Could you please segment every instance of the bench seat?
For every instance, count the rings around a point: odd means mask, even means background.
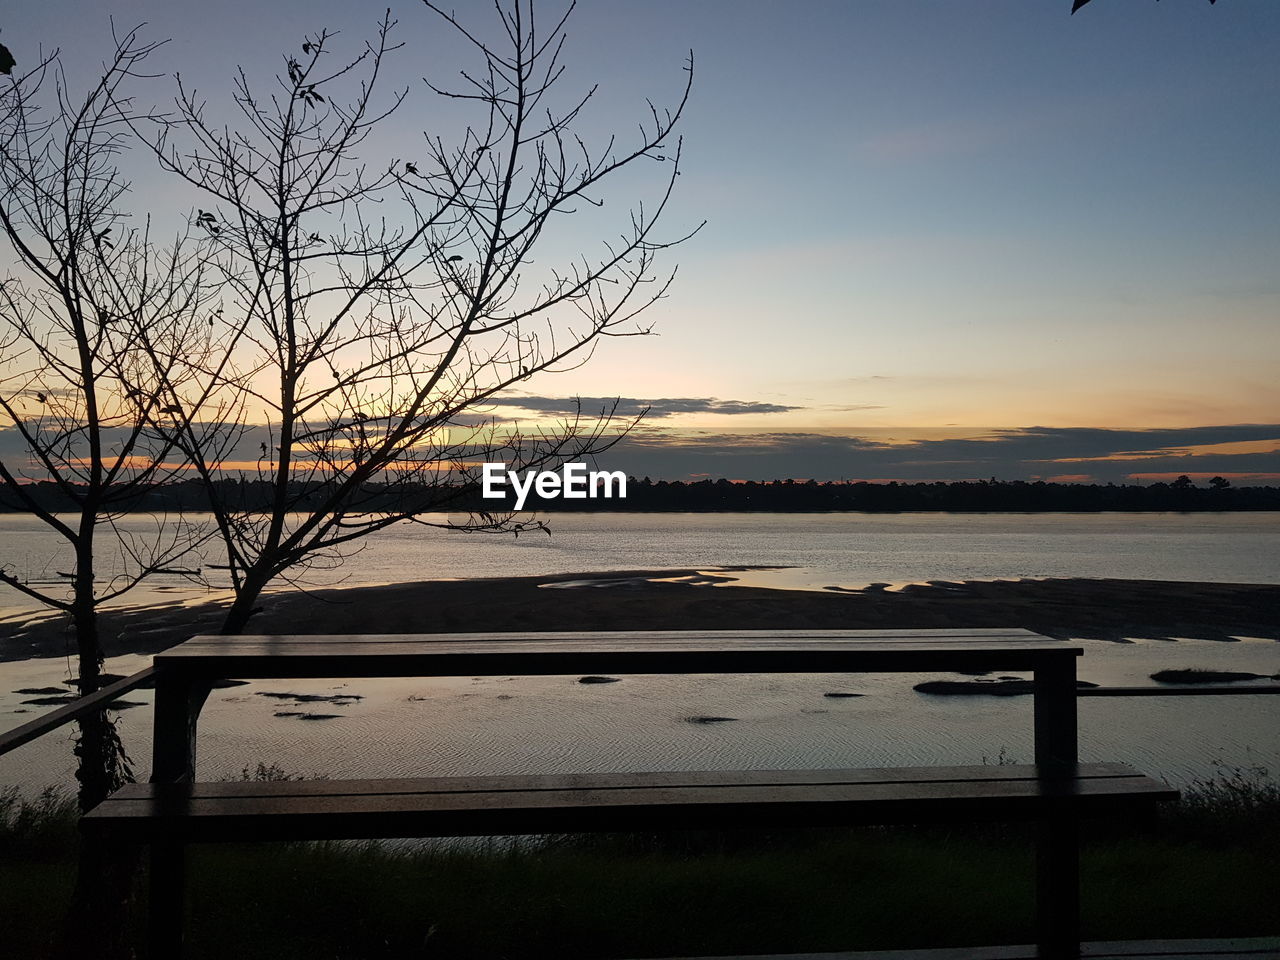
[[[1072,776],[1040,777],[1036,766],[1024,765],[821,770],[791,770],[419,778],[415,779],[135,784],[126,786],[83,818],[81,829],[118,839],[193,842],[268,839],[331,839],[519,835],[523,834],[840,825],[844,824],[1036,819],[1056,814],[1109,815],[1153,809],[1157,802],[1176,798],[1177,791],[1120,763],[1080,764]]]

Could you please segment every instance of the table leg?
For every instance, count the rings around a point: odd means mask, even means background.
[[[199,713],[211,689],[209,682],[197,682],[180,675],[176,676],[167,671],[157,671],[155,706],[153,725],[153,762],[151,782],[163,783],[194,780],[196,733]]]
[[[1053,960],[1072,960],[1080,956],[1079,901],[1079,826],[1077,818],[1065,810],[1060,814],[1047,816],[1038,823],[1036,867],[1037,956]]]
[[[1064,806],[1061,810],[1048,813],[1037,823],[1036,891],[1038,956],[1060,960],[1079,957],[1079,824],[1074,814]],[[1041,777],[1072,776],[1078,762],[1076,665],[1074,657],[1063,657],[1034,670],[1035,760]]]
[[[1041,775],[1065,774],[1073,776],[1078,759],[1077,730],[1077,699],[1075,659],[1064,657],[1057,662],[1036,668],[1034,672],[1034,706],[1035,762],[1040,768]]]
[[[158,837],[153,840],[151,848],[148,908],[148,944],[150,960],[180,960],[183,940],[185,861],[185,851],[180,839]]]

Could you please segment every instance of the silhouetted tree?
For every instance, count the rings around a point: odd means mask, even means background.
[[[558,80],[568,10],[549,32],[536,31],[529,1],[497,6],[505,49],[499,52],[449,13],[427,4],[478,58],[480,69],[463,73],[462,90],[429,89],[478,111],[477,119],[453,146],[428,135],[420,158],[373,160],[364,155],[367,137],[402,107],[406,91],[376,102],[384,60],[397,50],[388,18],[362,54],[335,64],[330,33],[312,34],[286,59],[276,95],[258,95],[242,70],[233,92],[243,129],[206,119],[202,100],[180,83],[176,114],[162,123],[151,141],[164,166],[204,194],[195,222],[207,235],[207,257],[224,281],[224,319],[240,368],[224,385],[241,387],[249,413],[267,421],[251,476],[271,490],[266,513],[241,499],[249,484],[225,484],[226,465],[207,455],[187,424],[173,434],[203,476],[226,550],[235,595],[223,631],[241,630],[267,584],[316,562],[335,562],[364,535],[451,502],[480,461],[504,460],[517,470],[592,456],[630,424],[613,421],[612,410],[572,417],[552,428],[523,434],[483,417],[484,401],[540,372],[568,369],[586,360],[599,338],[644,334],[636,316],[665,294],[674,273],[655,277],[655,256],[681,239],[662,241],[653,233],[679,174],[680,143],[667,143],[686,103],[693,69],[673,110],[650,109],[634,145],[593,150],[573,130],[591,90],[557,113],[549,97]],[[624,214],[622,234],[596,256],[544,269],[538,280],[521,282],[535,246],[554,220],[602,203],[600,189],[612,174],[640,162],[668,167],[655,204]],[[445,524],[472,529],[520,529],[512,517],[479,512]],[[400,488],[405,494],[393,507],[388,492]]]
[[[52,570],[31,572],[0,565],[0,582],[68,616],[75,632],[79,692],[86,695],[99,689],[104,657],[98,626],[98,607],[123,595],[156,570],[168,567],[196,543],[200,533],[180,517],[157,514],[151,535],[126,532],[115,525],[122,509],[179,471],[181,456],[155,425],[190,423],[204,411],[210,395],[198,367],[215,342],[200,313],[207,292],[192,247],[179,239],[164,250],[152,244],[149,222],[131,222],[123,205],[130,189],[115,163],[128,144],[126,83],[156,45],[141,43],[133,32],[118,41],[111,61],[83,99],[73,101],[57,53],[0,91],[0,228],[13,256],[0,290],[0,417],[26,449],[27,457],[0,458],[0,496],[42,521],[64,544]],[[110,716],[101,712],[80,718],[77,749],[81,807],[94,806],[130,776],[127,759]],[[66,512],[56,512],[32,493],[31,479],[43,480],[57,490]],[[217,443],[206,427],[192,427],[211,450]]]
[[[631,480],[626,500],[596,498],[579,500],[529,498],[533,509],[546,513],[589,511],[831,511],[885,512],[890,511],[1074,512],[1089,511],[1256,511],[1280,509],[1280,487],[1232,487],[1224,480],[1209,489],[1161,482],[1145,485],[1088,484],[990,480],[901,483],[880,483],[861,481],[817,482],[699,480],[695,481],[644,480]]]
[[[218,355],[216,335],[200,313],[208,293],[193,246],[179,238],[163,249],[152,243],[150,220],[132,222],[124,206],[130,190],[116,163],[128,146],[131,103],[124,89],[156,44],[143,43],[132,32],[117,41],[113,57],[82,99],[74,99],[57,53],[0,89],[0,231],[13,255],[0,288],[0,424],[20,440],[27,455],[0,458],[0,498],[38,518],[63,544],[51,570],[35,574],[0,564],[0,582],[67,616],[74,631],[79,694],[90,695],[102,686],[104,657],[98,610],[157,571],[169,567],[202,539],[198,528],[167,512],[156,513],[150,535],[117,527],[120,514],[181,470],[181,455],[167,435],[181,424],[212,452],[224,434],[217,416],[201,421],[216,404],[216,382],[202,375],[205,359]],[[71,916],[61,947],[67,956],[129,956],[124,918],[136,860],[115,855],[96,842],[81,843]],[[133,775],[112,715],[101,709],[79,718],[76,748],[80,808],[92,808]],[[58,513],[33,492],[33,479],[57,491]]]

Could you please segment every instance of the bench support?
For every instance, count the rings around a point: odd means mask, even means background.
[[[1078,761],[1077,730],[1077,705],[1076,674],[1074,660],[1065,657],[1053,662],[1046,662],[1034,669],[1034,743],[1035,761],[1043,774],[1072,776]]]
[[[1080,929],[1079,818],[1068,812],[1046,816],[1037,823],[1036,874],[1036,897],[1037,955],[1048,960],[1074,960],[1080,956]]]
[[[153,726],[153,762],[151,783],[193,781],[195,774],[197,720],[201,709],[211,690],[211,683],[171,676],[165,671],[159,671],[157,677],[155,707]]]
[[[181,957],[183,939],[185,851],[181,841],[169,838],[156,838],[150,845],[150,874],[149,879],[148,934],[149,956],[154,960]]]

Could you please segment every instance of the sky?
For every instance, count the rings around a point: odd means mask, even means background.
[[[581,128],[588,138],[632,133],[648,98],[668,104],[678,96],[689,50],[696,64],[692,100],[682,121],[684,168],[666,222],[671,237],[708,223],[663,262],[680,268],[669,296],[650,310],[654,336],[606,341],[588,365],[571,372],[533,378],[495,409],[531,416],[564,410],[569,397],[652,409],[637,437],[603,457],[604,464],[658,477],[873,479],[1056,478],[1109,481],[1220,474],[1239,482],[1280,482],[1280,4],[1267,0],[1096,0],[1072,17],[1068,0],[807,0],[791,3],[732,0],[581,0],[567,28],[565,89],[601,84]],[[0,38],[23,66],[43,43],[89,66],[106,54],[110,15],[118,27],[145,22],[144,36],[173,39],[150,62],[155,73],[176,72],[216,100],[237,66],[268,76],[307,33],[327,26],[353,42],[371,36],[382,6],[327,1],[123,2],[22,4],[0,13]],[[454,76],[465,53],[420,4],[400,4],[395,82]],[[411,157],[423,129],[448,129],[453,115],[424,98],[378,149]],[[549,241],[549,256],[599,246],[600,225],[588,219]],[[491,4],[474,0],[453,7],[480,31],[494,28]],[[609,199],[619,210],[653,186],[641,177],[622,180]],[[181,207],[188,200],[158,184],[149,197]]]

